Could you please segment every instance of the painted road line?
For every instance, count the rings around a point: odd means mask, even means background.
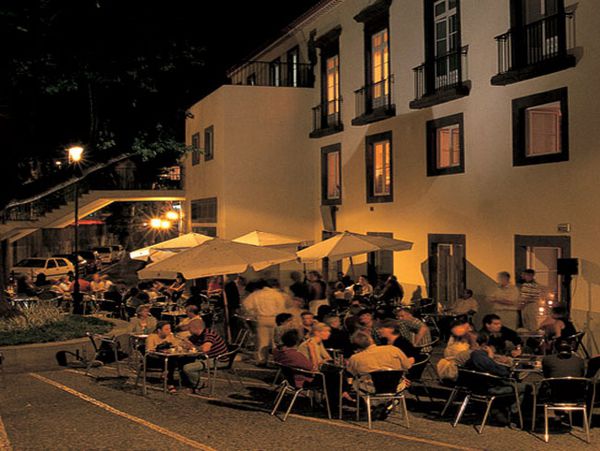
[[[126,419],[180,442],[194,449],[209,451],[216,451],[211,447],[188,438],[182,435],[135,416],[126,413],[98,400],[73,389],[60,383],[35,373],[29,373],[30,376],[38,380],[55,387],[108,412]]]
[[[0,451],[12,451],[12,447],[8,438],[8,436],[3,422],[1,416],[0,418]]]
[[[302,420],[317,423],[326,424],[331,426],[354,430],[365,433],[387,436],[401,440],[424,444],[439,447],[464,451],[480,451],[480,448],[472,448],[434,440],[377,429],[367,429],[364,427],[341,421],[337,421],[317,418],[296,414],[290,414],[289,416]],[[211,401],[218,401],[223,404],[241,407],[259,412],[270,412],[270,409],[268,409],[219,398],[209,397],[197,394],[185,394],[190,397]],[[72,370],[70,371],[79,374],[86,374]],[[163,389],[156,387],[157,392]]]

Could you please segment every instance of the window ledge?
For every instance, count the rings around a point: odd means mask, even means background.
[[[469,95],[471,88],[471,81],[465,81],[456,86],[437,90],[437,91],[433,93],[414,100],[409,103],[409,107],[412,109],[421,109],[444,103],[464,97]]]
[[[388,118],[393,117],[396,115],[395,105],[391,105],[388,107],[380,107],[372,110],[370,113],[364,114],[353,119],[352,120],[352,125],[358,126],[380,121]]]
[[[319,138],[335,134],[340,132],[344,130],[344,128],[343,124],[340,124],[336,125],[324,128],[321,128],[317,130],[313,130],[309,135],[310,138]]]
[[[535,64],[513,69],[506,72],[497,74],[491,78],[491,84],[495,86],[503,86],[538,77],[567,69],[576,66],[576,57],[573,55],[567,55],[554,58]]]

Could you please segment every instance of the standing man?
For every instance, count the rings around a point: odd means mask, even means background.
[[[520,294],[518,288],[510,283],[510,274],[504,271],[497,274],[497,286],[488,294],[488,300],[492,307],[494,313],[499,316],[506,327],[515,330],[519,327],[519,307]]]
[[[307,302],[309,294],[308,291],[308,287],[306,283],[303,279],[303,277],[301,273],[297,271],[293,271],[290,275],[293,282],[289,287],[289,291],[294,298],[300,298]]]
[[[523,282],[520,289],[521,316],[524,328],[531,331],[535,331],[539,329],[540,318],[539,313],[540,300],[543,294],[543,288],[535,279],[535,271],[532,269],[525,269],[522,274],[522,278]]]
[[[256,289],[242,301],[242,305],[245,312],[256,319],[257,323],[257,353],[256,358],[258,365],[263,366],[267,364],[269,351],[274,335],[274,329],[276,325],[275,317],[280,313],[286,312],[287,307],[286,296],[279,290],[269,287],[266,282],[262,281],[256,283]]]

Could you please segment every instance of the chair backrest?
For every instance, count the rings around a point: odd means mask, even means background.
[[[381,370],[369,373],[375,390],[375,394],[394,394],[398,392],[398,387],[404,375],[404,371],[400,370]]]
[[[593,383],[591,379],[579,377],[563,377],[561,378],[552,378],[544,379],[540,382],[539,389],[539,394],[546,402],[560,404],[579,404],[584,403],[590,398],[593,387]]]
[[[419,361],[414,363],[412,367],[408,370],[408,379],[414,382],[420,381],[422,377],[424,371],[431,358],[431,354],[426,354],[424,358]]]
[[[95,339],[95,335],[89,332],[87,332],[86,335],[89,339],[93,347],[95,353],[96,351],[96,354],[99,350],[99,347]]]
[[[228,369],[232,368],[235,361],[236,355],[240,352],[241,348],[236,345],[228,345],[229,351],[214,358],[219,363],[223,363],[227,364],[222,368]]]
[[[241,329],[238,333],[235,339],[232,343],[232,345],[242,348],[247,338],[249,333],[249,329]]]
[[[414,347],[422,353],[430,354],[433,350],[432,348],[436,346],[439,343],[440,339],[439,337],[436,337],[428,343],[422,344]],[[424,349],[428,349],[430,351],[425,352],[424,353]]]
[[[284,365],[277,363],[275,363],[281,371],[281,373],[284,379],[287,383],[288,385],[295,388],[296,386],[295,376],[298,372],[298,370],[292,367]]]
[[[491,374],[458,367],[458,374],[457,385],[474,393],[474,394],[486,395],[490,387],[506,385],[506,380],[498,376]]]

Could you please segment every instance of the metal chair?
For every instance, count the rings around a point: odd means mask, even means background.
[[[104,351],[112,351],[117,369],[117,373],[120,378],[121,374],[121,370],[119,358],[119,352],[120,344],[114,336],[107,336],[99,334],[92,334],[88,332],[86,335],[90,340],[94,351],[94,357],[87,362],[86,371],[86,375],[91,376],[90,370],[94,367],[97,367],[105,365],[104,361],[100,358]],[[103,349],[102,345],[106,345],[108,349]]]
[[[431,357],[434,347],[440,342],[440,338],[436,337],[431,342],[420,345],[414,347],[420,354],[425,355]],[[433,374],[433,379],[438,381],[437,371],[433,363],[430,358],[429,358],[423,371],[428,371]]]
[[[237,345],[228,345],[229,351],[225,353],[210,359],[208,363],[209,367],[208,372],[210,376],[210,368],[212,368],[212,384],[209,379],[209,394],[212,395],[214,391],[214,386],[216,381],[218,369],[223,371],[230,386],[234,387],[230,376],[232,374],[236,377],[242,388],[245,388],[242,378],[237,372],[235,366],[235,360],[242,348],[243,340]]]
[[[372,393],[357,391],[358,398],[357,401],[356,418],[358,422],[360,415],[360,398],[364,399],[366,404],[368,423],[368,428],[372,430],[371,400],[377,400],[388,401],[390,400],[394,402],[393,408],[395,409],[397,400],[402,403],[403,413],[406,423],[406,427],[410,428],[410,422],[404,393],[404,389],[397,390],[403,379],[404,371],[400,370],[382,370],[369,373],[374,387],[374,392]]]
[[[547,378],[539,382],[538,390],[534,390],[532,426],[532,432],[535,432],[535,427],[537,406],[543,406],[544,410],[544,441],[549,442],[548,412],[558,410],[568,412],[570,425],[572,425],[572,411],[581,411],[583,414],[583,428],[586,435],[586,442],[590,444],[590,424],[588,420],[588,403],[591,398],[593,406],[595,395],[595,385],[593,380],[580,377],[563,377],[561,378]]]
[[[410,381],[411,385],[409,389],[409,392],[414,395],[417,401],[420,402],[418,391],[413,390],[416,388],[422,388],[430,399],[432,403],[434,402],[433,398],[428,388],[426,380],[423,379],[423,375],[425,371],[431,364],[431,354],[426,354],[424,359],[416,363],[411,367],[407,373],[407,377]]]
[[[465,397],[463,400],[453,423],[453,427],[456,427],[460,421],[470,401],[478,402],[486,404],[486,410],[480,426],[476,429],[479,434],[483,433],[492,405],[496,399],[501,398],[514,397],[517,407],[520,426],[523,430],[523,418],[519,398],[519,394],[517,386],[517,381],[513,379],[500,377],[492,374],[460,368],[457,383],[450,395],[441,413],[442,417],[450,405],[451,405],[458,393],[464,393]],[[493,394],[488,391],[491,387],[507,386],[512,387],[512,393],[502,394]]]
[[[574,352],[578,352],[579,350],[583,351],[584,356],[586,359],[590,359],[590,355],[588,351],[583,342],[583,339],[585,335],[585,331],[582,331],[567,337],[560,339],[568,342],[572,345]]]
[[[292,394],[292,399],[282,420],[286,420],[297,398],[301,394],[309,394],[312,406],[314,402],[314,394],[321,390],[325,399],[328,417],[330,419],[332,418],[325,377],[324,373],[307,371],[302,369],[287,366],[275,363],[281,370],[284,379],[279,387],[279,391],[276,397],[274,406],[271,412],[271,416],[275,414],[281,402],[286,394]],[[300,388],[296,387],[295,380],[295,375],[303,375],[313,379],[311,383],[306,383]],[[316,383],[314,379],[319,379],[320,384]]]

